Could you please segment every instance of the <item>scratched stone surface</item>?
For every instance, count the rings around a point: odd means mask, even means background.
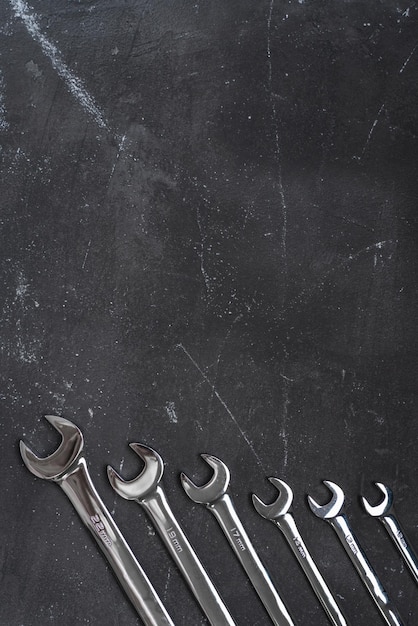
[[[271,622],[210,511],[188,499],[180,484],[180,471],[202,485],[212,473],[199,455],[207,452],[224,460],[231,472],[230,491],[242,522],[296,623],[325,626],[328,620],[279,530],[255,513],[250,494],[272,503],[277,493],[265,478],[273,475],[286,481],[294,491],[293,511],[300,533],[351,625],[376,624],[382,620],[331,527],[308,510],[307,493],[325,504],[330,494],[321,481],[332,480],[344,489],[349,522],[406,625],[418,624],[418,589],[381,523],[364,513],[358,495],[379,502],[374,480],[393,488],[397,513],[411,544],[418,549],[417,422],[417,322],[418,8],[412,0],[365,2],[318,0],[148,2],[141,0],[5,0],[0,5],[1,273],[1,468],[1,626],[90,625],[134,626],[140,620],[60,487],[33,477],[22,464],[17,441],[22,438],[41,455],[53,452],[60,438],[42,416],[55,413],[75,422],[84,434],[86,459],[96,487],[177,625],[194,626],[207,622],[142,509],[114,494],[105,475],[108,463],[129,479],[143,468],[127,443],[138,442],[154,447],[165,460],[164,485],[173,510],[239,625],[260,626]]]

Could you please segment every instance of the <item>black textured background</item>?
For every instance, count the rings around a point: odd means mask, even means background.
[[[23,466],[17,446],[21,437],[42,454],[52,451],[60,439],[42,417],[53,412],[76,422],[85,434],[87,463],[97,488],[177,624],[191,626],[207,623],[140,508],[115,496],[104,473],[107,462],[131,476],[139,472],[138,460],[126,445],[133,440],[153,446],[166,461],[164,484],[174,510],[239,625],[266,625],[270,621],[210,513],[189,500],[178,483],[180,470],[201,483],[211,475],[198,454],[208,451],[224,460],[232,471],[231,491],[239,514],[297,624],[326,625],[327,619],[278,530],[257,515],[249,499],[252,491],[267,501],[276,495],[265,479],[272,475],[286,480],[295,491],[294,514],[303,537],[352,624],[378,624],[382,621],[330,526],[314,517],[306,505],[307,492],[325,503],[328,493],[320,481],[333,480],[345,489],[349,521],[407,625],[418,624],[418,590],[380,523],[361,511],[359,493],[378,500],[372,481],[386,482],[394,490],[397,513],[412,543],[418,548],[417,463],[417,289],[418,7],[416,1],[251,0],[101,0],[5,0],[0,4],[1,260],[1,572],[0,623],[5,626],[96,624],[130,626],[140,621],[60,488],[33,477]]]

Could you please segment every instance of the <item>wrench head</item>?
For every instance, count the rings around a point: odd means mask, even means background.
[[[293,499],[293,492],[289,485],[282,480],[271,476],[268,480],[276,487],[279,492],[279,495],[273,503],[269,504],[264,503],[257,495],[252,494],[253,505],[259,514],[266,519],[274,520],[288,513],[291,507]]]
[[[187,495],[195,502],[201,504],[209,505],[222,497],[226,492],[228,488],[230,480],[230,473],[228,468],[221,460],[214,456],[207,454],[201,454],[201,456],[214,471],[212,478],[205,485],[199,486],[195,485],[183,472],[181,475],[181,483]]]
[[[73,422],[58,416],[48,415],[44,418],[60,433],[62,440],[56,451],[47,457],[39,457],[22,441],[20,441],[20,450],[23,461],[29,470],[36,476],[43,479],[59,481],[68,471],[79,456],[83,448],[84,443],[82,434],[79,428]]]
[[[344,492],[338,485],[330,481],[326,480],[322,482],[329,488],[332,493],[332,497],[330,502],[324,505],[320,505],[310,496],[308,496],[308,503],[313,513],[319,518],[327,520],[337,517],[340,513],[344,504]]]
[[[136,500],[141,501],[148,495],[155,490],[161,480],[164,470],[164,464],[162,458],[156,451],[149,447],[138,443],[129,443],[131,448],[145,463],[144,467],[139,475],[135,478],[131,480],[125,480],[110,466],[107,467],[107,472],[110,483],[116,492],[122,497],[128,500]]]
[[[383,517],[388,514],[392,507],[393,503],[393,494],[390,488],[381,483],[377,482],[375,484],[378,489],[382,492],[383,496],[383,501],[379,504],[372,506],[367,499],[363,495],[361,499],[363,506],[366,512],[370,515],[374,517]]]

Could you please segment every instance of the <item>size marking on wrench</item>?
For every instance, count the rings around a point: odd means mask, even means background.
[[[107,468],[109,480],[112,486],[121,497],[138,502],[147,512],[154,524],[160,536],[180,570],[204,612],[213,626],[234,626],[234,622],[216,589],[202,565],[182,529],[173,514],[162,486],[161,481],[164,470],[164,464],[160,455],[153,449],[138,443],[131,443],[130,446],[144,462],[145,466],[139,476],[126,482],[111,466]]]
[[[324,484],[329,488],[332,493],[332,499],[328,504],[320,506],[311,496],[308,496],[308,503],[313,513],[318,517],[327,521],[332,526],[361,578],[370,593],[386,623],[390,626],[402,626],[403,623],[396,609],[391,602],[386,592],[377,576],[366,557],[348,523],[346,516],[342,511],[344,504],[344,492],[339,486],[330,481],[324,481]]]
[[[393,494],[390,488],[381,483],[374,483],[383,494],[383,500],[380,504],[373,506],[367,501],[365,497],[361,497],[364,508],[369,515],[376,517],[381,521],[400,552],[413,576],[416,583],[418,584],[418,558],[407,538],[396,516],[393,504]]]
[[[182,485],[188,495],[194,502],[205,505],[216,518],[240,562],[257,592],[272,620],[278,626],[292,626],[293,622],[284,604],[272,583],[269,575],[260,560],[236,512],[231,497],[228,492],[230,477],[229,469],[221,460],[211,455],[201,454],[202,458],[214,469],[214,475],[206,485],[198,487],[182,472],[181,477]]]
[[[58,416],[46,416],[46,418],[61,435],[62,439],[60,446],[53,454],[45,458],[38,457],[21,440],[20,449],[23,460],[28,469],[37,477],[55,482],[61,487],[68,497],[82,520],[97,542],[123,588],[146,626],[174,626],[172,621],[152,585],[130,549],[98,494],[89,475],[86,462],[82,453],[84,442],[80,429],[70,421]]]
[[[272,477],[268,479],[280,493],[274,502],[270,504],[263,503],[257,495],[253,494],[252,499],[255,508],[260,515],[274,523],[283,533],[292,550],[329,618],[333,626],[347,626],[347,621],[340,610],[333,596],[310,554],[299,533],[291,510],[293,499],[293,493],[289,485],[282,480]]]

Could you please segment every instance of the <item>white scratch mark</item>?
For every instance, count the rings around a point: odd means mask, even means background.
[[[17,276],[16,295],[15,300],[18,301],[21,306],[24,306],[26,297],[27,297],[28,293],[29,284],[23,272],[19,271]]]
[[[205,248],[205,244],[206,236],[203,229],[201,221],[201,217],[199,209],[196,209],[197,221],[198,227],[201,241],[200,241],[198,254],[200,261],[200,268],[201,272],[204,282],[207,294],[209,295],[211,288],[211,283],[210,278],[205,268],[204,256]]]
[[[0,131],[4,131],[9,128],[9,124],[6,118],[6,110],[4,100],[4,92],[5,88],[4,79],[2,74],[0,71]]]
[[[182,349],[185,354],[189,359],[201,375],[205,382],[209,385],[213,392],[215,396],[221,404],[237,428],[241,436],[247,444],[257,461],[257,462],[262,469],[264,469],[263,464],[260,458],[255,450],[253,445],[244,431],[243,431],[235,417],[210,380],[184,346],[180,343],[175,347]]]
[[[24,0],[9,0],[16,17],[21,19],[32,39],[40,45],[44,54],[49,58],[53,67],[58,74],[64,81],[69,91],[95,121],[99,127],[108,130],[108,123],[92,97],[86,89],[81,79],[66,65],[58,48],[51,42],[47,38],[42,32],[37,21],[37,16],[32,12],[27,4]]]
[[[362,151],[361,157],[359,157],[359,161],[363,157],[371,140],[373,133],[378,122],[379,118],[385,107],[385,104],[383,103],[380,108],[374,121],[369,132],[368,136]]]
[[[418,46],[418,42],[413,48],[411,52],[402,66],[399,72],[401,75],[408,64],[410,60]]]
[[[384,240],[370,245],[358,251],[343,258],[334,266],[327,271],[318,282],[312,284],[310,288],[303,290],[294,298],[290,301],[288,306],[282,312],[282,314],[289,312],[296,304],[304,302],[318,289],[324,286],[327,279],[330,276],[342,267],[347,266],[369,252],[379,249],[380,250],[389,245],[396,245],[399,240]]]
[[[121,152],[124,150],[124,147],[126,139],[126,134],[124,134],[120,139],[118,146],[118,151],[116,155],[115,160],[113,164],[109,179],[109,183],[112,178],[117,164],[119,160]]]
[[[285,273],[287,273],[287,208],[282,178],[281,159],[281,151],[275,98],[273,92],[272,78],[273,74],[271,50],[271,25],[274,6],[274,0],[270,1],[269,12],[267,22],[267,54],[268,76],[268,83],[270,95],[273,121],[274,123],[274,130],[275,152],[278,170],[278,188],[282,212],[282,220],[281,243],[282,253]]]
[[[167,401],[165,407],[166,412],[171,423],[178,423],[178,417],[175,410],[175,403],[171,401]]]
[[[84,269],[87,259],[90,250],[91,242],[92,240],[90,239],[88,243],[86,251],[82,265],[82,269]]]

